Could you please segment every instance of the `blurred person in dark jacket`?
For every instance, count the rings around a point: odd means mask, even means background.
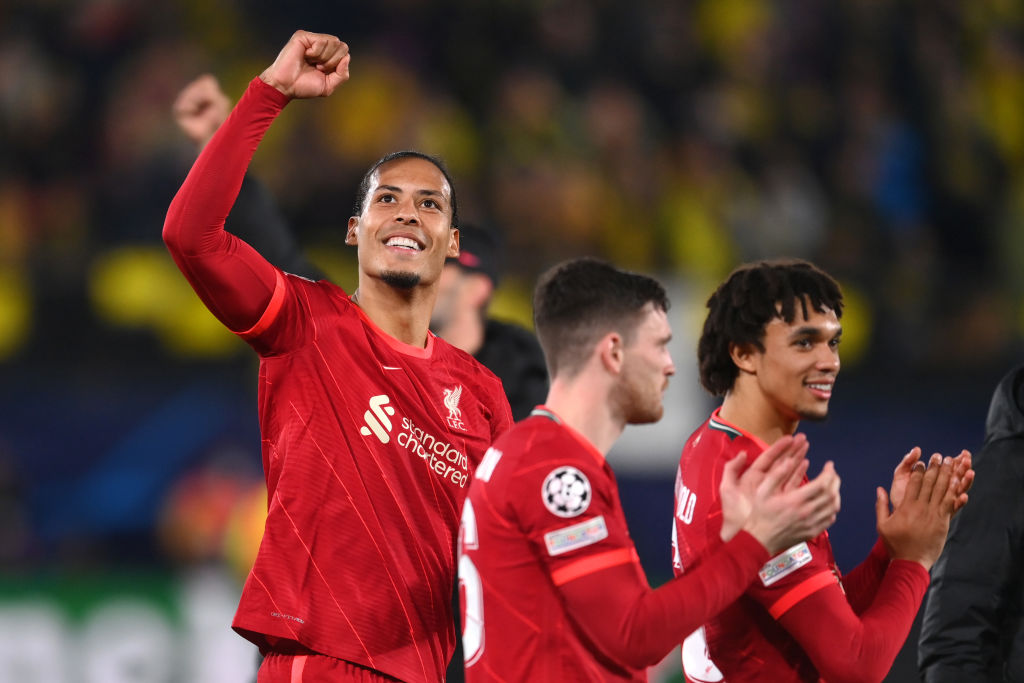
[[[918,662],[924,683],[954,683],[1024,681],[1024,364],[1010,371],[998,384],[990,403],[983,446],[973,459],[976,474],[971,503],[953,519],[945,549],[933,569],[918,648]]]
[[[447,261],[441,275],[438,298],[432,315],[430,327],[433,332],[450,343],[472,355],[501,379],[515,420],[525,419],[534,407],[544,402],[548,388],[548,378],[543,353],[533,333],[518,325],[493,319],[488,314],[492,295],[500,280],[500,245],[495,234],[481,227],[464,224],[460,226],[460,256]]]

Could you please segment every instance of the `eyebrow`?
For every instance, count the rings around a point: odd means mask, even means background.
[[[441,191],[430,189],[420,189],[415,191],[415,194],[423,196],[436,196],[443,199],[444,195]],[[397,186],[389,185],[379,185],[375,192],[383,190],[396,193],[402,193],[403,189]]]
[[[798,328],[791,333],[790,337],[793,338],[808,336],[815,337],[821,337],[826,336],[822,327],[807,325]],[[840,326],[832,336],[833,338],[841,336],[843,331]]]

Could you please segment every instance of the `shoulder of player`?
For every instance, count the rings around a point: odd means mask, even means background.
[[[470,354],[449,343],[435,334],[434,339],[434,360],[444,362],[452,375],[462,381],[472,380],[477,386],[484,386],[494,390],[503,395],[500,379],[482,363]]]
[[[325,306],[356,313],[357,308],[343,288],[326,279],[320,280],[315,280],[279,269],[286,287],[302,300],[311,308]]]
[[[503,468],[505,475],[512,479],[529,480],[543,478],[554,468],[568,466],[596,475],[605,469],[602,462],[584,448],[576,439],[557,423],[546,417],[533,416],[519,422],[495,441],[493,448],[501,451],[503,460],[507,457],[512,466]]]
[[[691,433],[686,441],[683,450],[684,457],[688,452],[700,454],[703,458],[712,452],[727,457],[731,457],[742,449],[752,453],[761,451],[762,447],[746,434],[730,425],[712,416]]]

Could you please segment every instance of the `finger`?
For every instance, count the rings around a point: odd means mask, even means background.
[[[833,461],[827,461],[820,476],[826,477],[831,493],[835,500],[837,512],[838,511],[840,500],[840,495],[841,479],[835,469]]]
[[[794,460],[793,454],[788,454],[776,461],[772,468],[765,473],[757,486],[758,495],[766,495],[779,490],[783,483],[787,481],[791,476],[795,467],[800,467],[800,461]]]
[[[943,463],[941,454],[934,452],[928,461],[928,467],[924,475],[920,491],[917,498],[923,502],[928,502],[932,500],[933,494],[936,490],[936,482],[942,469]],[[938,491],[945,492],[945,485]]]
[[[326,95],[331,94],[336,88],[349,79],[349,64],[350,58],[347,54],[338,65],[334,72],[330,72],[326,73]]]
[[[894,474],[902,472],[909,472],[912,468],[914,464],[920,460],[921,453],[921,449],[915,446],[903,457],[895,469]]]
[[[794,440],[792,436],[783,436],[764,451],[751,463],[751,467],[760,472],[767,472],[774,464],[778,460],[783,457],[789,452]]]
[[[805,437],[801,434],[796,436],[787,452],[772,468],[764,479],[768,484],[762,491],[780,490],[787,491],[797,488],[803,483],[805,475],[809,467],[809,462],[806,458],[809,445]]]
[[[876,518],[876,523],[879,528],[890,517],[888,494],[882,487],[876,487],[876,500],[875,504]],[[920,478],[915,471],[912,475],[912,479],[916,478]]]
[[[727,461],[723,469],[722,478],[720,488],[733,487],[737,485],[740,474],[743,470],[746,464],[746,452],[741,452],[736,456]]]
[[[937,504],[941,501],[948,505],[951,511],[955,496],[952,484],[953,472],[953,459],[950,457],[944,457],[936,465],[936,471],[935,482],[929,498],[931,503]]]
[[[812,501],[816,509],[830,509],[833,513],[838,512],[840,501],[839,491],[840,487],[840,479],[834,468],[833,462],[828,461],[820,474],[800,490],[810,490],[814,491]]]
[[[337,48],[341,41],[337,37],[319,33],[307,47],[305,53],[307,61],[316,64],[322,64],[326,62],[329,57]]]
[[[969,469],[959,477],[960,483],[957,492],[960,495],[966,496],[967,493],[973,485],[975,477],[975,472],[973,469]]]
[[[802,457],[798,462],[798,466],[793,470],[791,475],[784,483],[782,487],[783,492],[799,488],[803,482],[810,464],[806,457]]]
[[[972,456],[969,451],[963,450],[955,459],[956,465],[954,475],[960,478],[962,486],[961,492],[966,492],[973,483],[974,478],[972,466]]]
[[[914,501],[920,497],[926,471],[926,467],[923,462],[919,461],[913,465],[907,484],[906,491],[903,498],[903,502]]]

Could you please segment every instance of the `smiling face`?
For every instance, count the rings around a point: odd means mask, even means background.
[[[798,305],[793,321],[789,323],[777,317],[766,324],[762,351],[755,349],[737,353],[737,364],[752,375],[758,393],[783,421],[795,422],[801,419],[821,420],[827,417],[829,403],[840,364],[838,348],[842,331],[838,318],[833,310],[815,311],[808,306],[808,317],[804,316],[802,307]]]
[[[665,311],[648,302],[644,309],[642,321],[633,333],[632,338],[625,346],[622,371],[617,399],[617,403],[628,424],[644,424],[658,421],[664,412],[663,395],[668,386],[669,378],[676,371],[667,345],[671,339],[671,328]]]
[[[385,163],[373,173],[360,215],[349,219],[346,244],[357,245],[359,266],[362,272],[398,288],[409,289],[421,284],[432,284],[437,280],[446,258],[458,256],[458,232],[452,226],[452,195],[450,186],[441,170],[431,162],[417,157],[404,157]]]

